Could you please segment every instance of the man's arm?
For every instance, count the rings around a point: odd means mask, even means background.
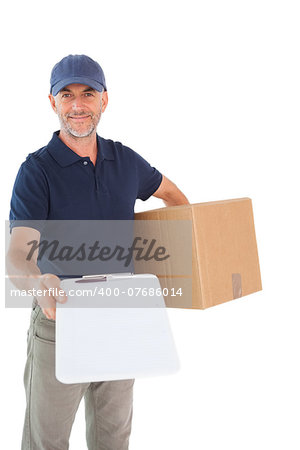
[[[163,200],[166,206],[174,206],[178,205],[189,204],[189,202],[185,195],[183,194],[173,182],[163,175],[163,178],[161,183],[158,189],[157,189],[153,195],[154,196]]]
[[[39,267],[37,265],[37,256],[35,253],[30,260],[26,260],[28,253],[28,242],[35,240],[39,243],[40,237],[40,231],[27,227],[16,227],[12,229],[10,244],[6,259],[7,272],[10,279],[15,286],[19,289],[27,291],[34,289],[49,292],[50,287],[55,289],[51,292],[57,292],[61,290],[60,285],[60,279],[56,276],[52,274],[41,274]],[[38,302],[47,318],[55,320],[56,301],[63,303],[68,299],[66,295],[60,296],[46,294],[37,298]]]

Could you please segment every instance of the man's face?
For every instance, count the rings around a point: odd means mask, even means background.
[[[70,84],[64,88],[54,97],[50,95],[49,97],[53,108],[57,114],[61,125],[61,130],[74,137],[86,137],[91,135],[96,129],[101,117],[102,112],[105,108],[107,103],[107,92],[101,93],[86,85],[80,84]]]

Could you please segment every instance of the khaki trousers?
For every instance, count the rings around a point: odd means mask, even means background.
[[[87,445],[89,450],[128,450],[132,419],[133,405],[133,389],[134,379],[74,384],[65,384],[58,381],[55,376],[55,322],[46,318],[39,306],[33,306],[27,340],[27,360],[24,375],[24,382],[27,402],[22,441],[22,450],[67,450],[69,446],[69,437],[77,409],[83,396],[85,400],[86,434]]]

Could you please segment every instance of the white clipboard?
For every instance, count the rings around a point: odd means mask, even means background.
[[[164,375],[176,372],[179,368],[179,362],[167,315],[164,299],[160,291],[159,279],[153,274],[111,274],[105,275],[62,280],[61,286],[68,296],[68,301],[64,304],[57,304],[56,319],[56,378],[63,383],[77,383],[127,379],[141,377]],[[79,295],[84,290],[87,295],[83,296]],[[90,296],[88,292],[95,294]]]

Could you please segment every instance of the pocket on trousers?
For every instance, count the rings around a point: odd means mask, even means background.
[[[34,339],[41,343],[50,344],[54,345],[55,343],[55,341],[52,341],[41,338],[38,336],[36,335],[35,334]]]
[[[33,354],[34,376],[38,379],[42,379],[45,383],[54,378],[55,362],[55,342],[44,339],[34,334],[33,339]]]
[[[41,342],[53,344],[55,344],[55,321],[46,320],[40,316],[40,319],[36,322],[35,327],[35,333],[34,331],[35,338]]]

